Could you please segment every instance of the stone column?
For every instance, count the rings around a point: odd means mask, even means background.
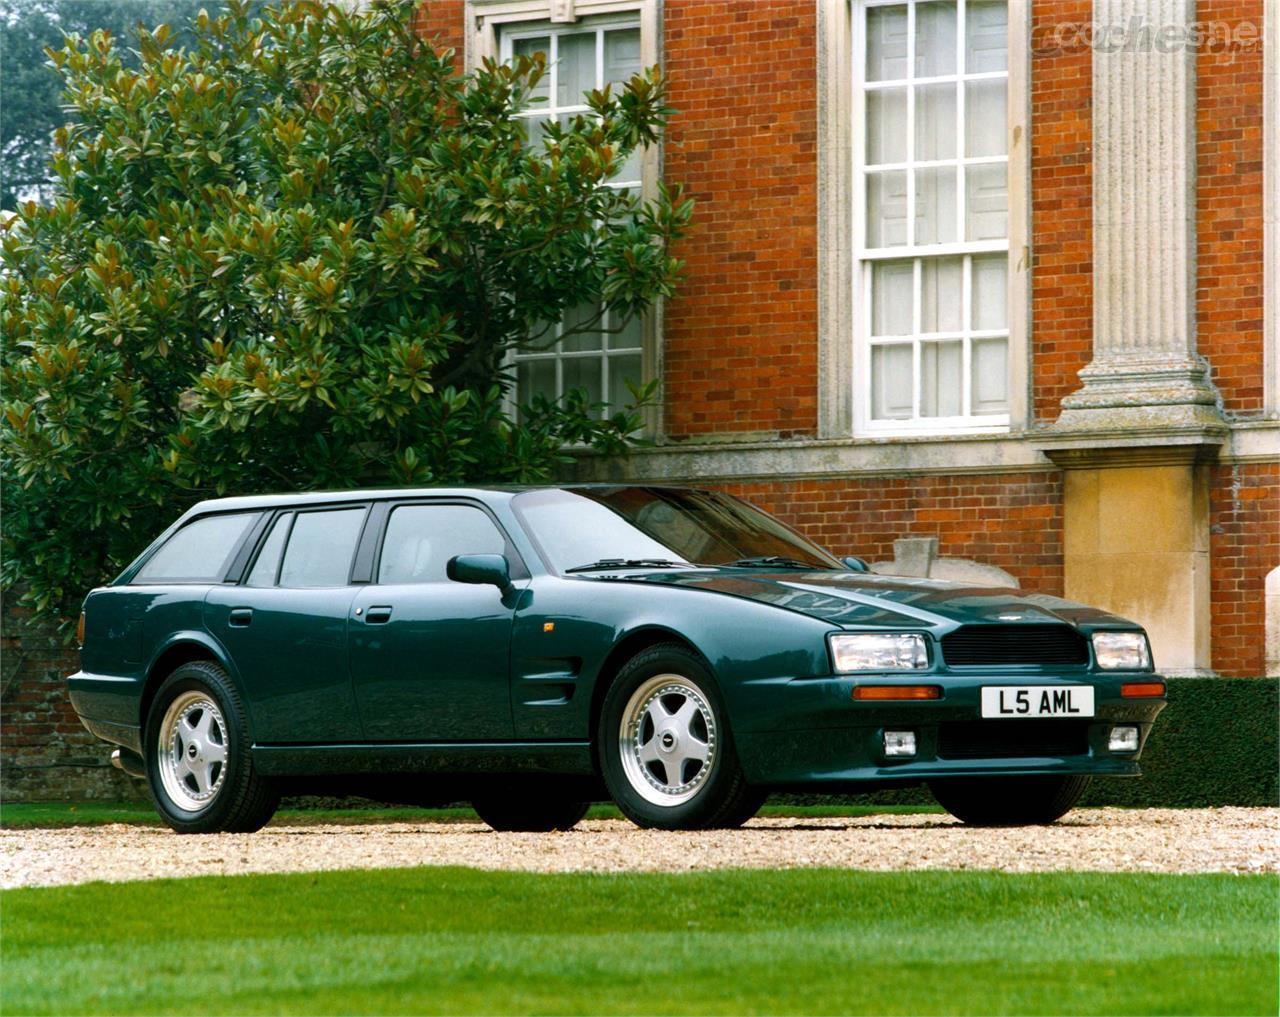
[[[1192,0],[1095,0],[1093,71],[1093,359],[1080,373],[1081,388],[1064,399],[1058,421],[1046,431],[1040,447],[1064,469],[1065,583],[1067,597],[1100,605],[1144,624],[1151,634],[1158,668],[1175,673],[1205,673],[1209,667],[1208,500],[1206,467],[1226,437],[1226,426],[1205,360],[1195,350],[1195,50],[1187,41],[1196,10]]]

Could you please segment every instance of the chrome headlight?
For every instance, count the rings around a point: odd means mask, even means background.
[[[1097,665],[1100,669],[1113,670],[1150,670],[1152,666],[1150,649],[1144,632],[1095,632],[1092,636],[1092,644]]]
[[[840,673],[864,671],[925,670],[929,665],[925,636],[915,633],[847,633],[828,636],[834,670]]]

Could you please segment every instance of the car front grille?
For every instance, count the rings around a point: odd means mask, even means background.
[[[1083,755],[1088,752],[1088,722],[1077,720],[1044,720],[997,720],[962,722],[945,722],[939,725],[937,755],[943,759],[1009,758],[1026,757],[1054,757]]]
[[[1090,661],[1085,637],[1067,624],[1045,624],[983,625],[966,625],[942,638],[943,657],[948,666],[1001,666],[1034,665],[1085,666]]]

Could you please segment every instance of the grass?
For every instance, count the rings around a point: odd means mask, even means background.
[[[0,828],[8,829],[92,826],[119,823],[159,826],[161,821],[150,803],[90,803],[16,803],[0,805]],[[330,823],[370,823],[448,821],[478,821],[471,808],[424,809],[405,807],[371,807],[343,809],[281,809],[272,821],[272,825],[310,825]],[[761,816],[826,817],[852,817],[886,813],[903,814],[942,813],[937,806],[837,805],[789,805],[767,806],[760,811]],[[621,814],[613,805],[595,805],[587,815],[591,819],[620,818]]]
[[[1269,876],[952,872],[876,873],[841,870],[726,871],[679,874],[550,875],[427,868],[179,880],[6,891],[1,897],[3,940],[0,1009],[7,1013],[538,1013],[1008,1013],[1115,1014],[1276,1013],[1278,880]]]

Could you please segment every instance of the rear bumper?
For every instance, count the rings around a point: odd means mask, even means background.
[[[1048,774],[1141,775],[1138,760],[1155,718],[1167,703],[1164,697],[1122,698],[1119,687],[1126,682],[1159,680],[1149,673],[1119,673],[1112,675],[951,675],[827,677],[812,679],[777,679],[741,685],[746,708],[733,728],[745,774],[752,783],[777,786],[816,784],[907,784],[947,777]],[[982,719],[981,688],[995,685],[1091,686],[1094,691],[1094,716],[1080,719]],[[851,698],[854,686],[867,684],[938,684],[943,690],[939,700],[858,703]],[[883,749],[885,730],[914,732],[917,752],[911,757],[888,757]],[[1132,725],[1139,729],[1138,751],[1112,752],[1107,746],[1113,726]]]
[[[68,678],[69,698],[84,727],[96,736],[108,742],[141,752],[141,734],[138,718],[143,683],[138,679],[126,677],[99,675],[79,670]]]

